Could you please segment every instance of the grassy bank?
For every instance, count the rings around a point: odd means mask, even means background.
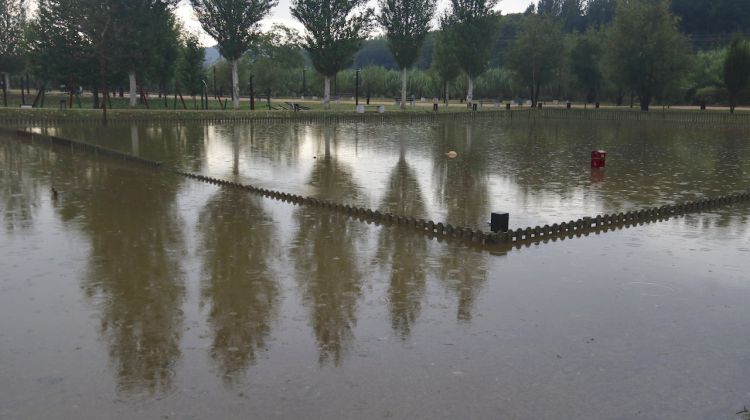
[[[442,118],[520,119],[526,118],[620,121],[647,121],[658,120],[691,123],[750,124],[750,112],[743,110],[731,115],[725,110],[710,109],[705,111],[686,108],[654,108],[649,113],[626,107],[604,107],[600,109],[577,107],[568,110],[563,106],[545,106],[542,110],[515,106],[509,111],[500,106],[486,104],[476,112],[470,111],[465,104],[455,104],[449,107],[441,105],[438,112],[434,112],[431,103],[421,103],[401,109],[394,104],[387,105],[382,102],[371,101],[372,105],[384,105],[385,112],[380,114],[371,106],[366,114],[357,114],[354,110],[354,102],[332,103],[330,109],[326,110],[316,101],[295,101],[311,109],[304,111],[272,110],[259,106],[253,112],[246,108],[238,111],[229,110],[159,109],[124,108],[108,109],[107,114],[109,121],[214,121],[222,120],[249,121],[287,120],[296,121],[382,121],[392,119],[403,119],[420,120]],[[0,108],[0,124],[47,122],[54,123],[70,121],[93,122],[102,121],[103,114],[102,110],[79,108],[65,109],[41,108]]]

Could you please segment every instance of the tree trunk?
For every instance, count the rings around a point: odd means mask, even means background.
[[[401,109],[405,109],[406,105],[407,87],[407,69],[402,67],[401,72]]]
[[[468,104],[471,105],[473,100],[473,91],[474,87],[473,82],[473,78],[469,76],[468,79],[468,88],[466,98]]]
[[[129,107],[134,109],[137,105],[137,92],[136,75],[135,71],[131,71],[128,73],[129,81]]]
[[[234,110],[239,110],[240,106],[239,88],[238,65],[238,59],[236,59],[231,61],[232,69],[232,101]]]
[[[94,86],[92,90],[93,90],[92,95],[93,93],[93,109],[98,109],[99,107],[99,99],[98,86]]]
[[[641,96],[640,94],[640,107],[641,111],[649,111],[649,107],[650,105],[651,99],[650,95],[646,94],[642,94]]]
[[[448,82],[446,79],[444,82],[444,102],[446,107],[448,107],[449,103],[449,99],[448,88],[449,87]]]
[[[533,109],[536,106],[534,94],[534,87],[533,83],[529,86],[530,91],[530,95],[531,105]]]
[[[735,110],[737,100],[736,99],[736,95],[731,92],[729,94],[729,102],[730,114],[733,114]]]
[[[329,109],[330,100],[330,96],[331,80],[329,76],[325,76],[324,79],[324,97],[323,101],[324,109]]]

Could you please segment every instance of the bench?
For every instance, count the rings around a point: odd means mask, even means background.
[[[416,103],[415,97],[411,96],[413,97],[407,97],[406,102],[411,105],[414,105],[415,101]],[[394,99],[397,105],[400,105],[401,101],[401,98],[399,97],[394,98]]]
[[[310,110],[310,108],[302,105],[298,103],[286,102],[285,103],[288,108],[286,108],[286,109],[298,112],[301,110]]]
[[[366,112],[371,112],[384,113],[386,108],[382,105],[357,105],[356,108],[356,112],[360,114],[364,114]]]

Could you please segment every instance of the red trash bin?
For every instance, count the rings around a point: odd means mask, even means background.
[[[607,152],[602,150],[596,150],[591,152],[591,168],[604,168],[606,163],[606,156]]]

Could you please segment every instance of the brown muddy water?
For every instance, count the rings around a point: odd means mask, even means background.
[[[744,204],[612,232],[522,247],[498,256],[454,242],[440,242],[395,226],[376,226],[315,208],[297,206],[85,154],[26,145],[0,137],[0,419],[63,418],[306,418],[733,419],[750,401],[750,206]],[[620,210],[653,206],[750,189],[750,135],[745,128],[683,127],[674,124],[474,123],[445,122],[372,124],[136,125],[35,127],[39,131],[92,142],[207,175],[477,228],[483,227],[492,210],[510,211],[512,227],[549,223]],[[599,147],[609,151],[606,171],[590,171],[587,154]]]

